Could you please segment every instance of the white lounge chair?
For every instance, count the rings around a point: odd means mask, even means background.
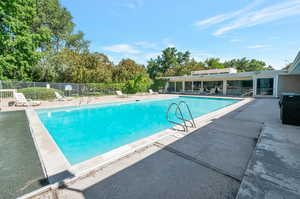
[[[122,91],[116,91],[117,96],[123,98],[128,97],[128,96],[123,94]]]
[[[53,92],[55,93],[55,97],[56,97],[58,101],[70,101],[73,99],[67,98],[63,96],[59,93],[57,92]]]
[[[200,94],[204,94],[204,88],[200,88],[199,93]]]
[[[151,89],[149,89],[149,94],[154,95],[159,93],[157,92],[155,92]]]
[[[26,99],[23,93],[14,93],[14,97],[16,101],[15,106],[37,106],[41,104],[41,102],[39,101],[34,101],[30,99]]]
[[[209,94],[210,95],[215,95],[216,94],[216,90],[217,89],[214,88],[210,89]]]

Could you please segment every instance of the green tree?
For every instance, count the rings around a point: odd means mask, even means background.
[[[164,76],[167,74],[176,74],[176,71],[185,66],[190,60],[190,54],[188,51],[184,52],[178,52],[176,48],[167,48],[162,51],[162,55],[157,57],[156,59],[151,59],[148,61],[147,70],[151,78],[153,79],[160,76]]]
[[[102,54],[98,53],[91,53],[87,52],[83,53],[79,53],[68,49],[64,49],[60,54],[60,58],[62,63],[62,69],[60,73],[62,78],[61,81],[67,82],[84,83],[109,82],[113,81],[112,80],[112,64],[106,56]]]
[[[204,62],[206,69],[220,69],[224,68],[224,64],[220,62],[220,59],[218,58],[208,58],[210,59],[206,59]]]
[[[90,41],[85,40],[84,37],[84,33],[82,31],[78,31],[78,33],[70,34],[66,39],[65,49],[66,48],[73,50],[80,53],[85,53],[89,51],[89,47]]]
[[[266,66],[266,64],[265,62],[253,59],[249,60],[247,58],[244,58],[240,59],[233,59],[229,61],[224,62],[224,65],[226,68],[231,67],[235,68],[240,72],[256,71],[267,70],[272,70],[274,69],[270,66]]]
[[[144,66],[137,64],[134,60],[130,59],[124,59],[120,61],[118,65],[114,67],[113,74],[113,80],[116,82],[125,82],[129,80],[133,80],[134,79],[143,72],[145,71],[145,70]]]
[[[54,53],[52,52],[54,51],[48,51],[50,52],[46,52],[43,57],[39,60],[38,64],[36,64],[33,68],[33,76],[32,76],[34,81],[43,82],[54,82],[59,80],[60,76],[59,70],[59,66],[62,66],[63,63],[61,62],[62,60],[60,58],[60,54]]]
[[[23,80],[31,80],[32,66],[36,64],[41,56],[41,52],[37,50],[43,42],[49,41],[50,37],[50,33],[48,28],[43,26],[38,27],[33,31],[33,24],[36,13],[35,0],[2,0],[0,3],[0,65],[1,71],[0,78]]]
[[[75,25],[72,21],[72,16],[70,12],[65,8],[61,6],[59,0],[33,0],[36,4],[36,14],[34,19],[33,28],[35,31],[41,27],[48,27],[51,33],[51,41],[43,44],[43,50],[49,50],[49,48],[57,52],[65,47],[66,41],[70,36],[73,31]]]
[[[145,72],[143,72],[141,73],[133,79],[132,80],[128,80],[125,85],[125,92],[128,93],[133,94],[139,92],[146,92],[151,86],[153,82],[150,78],[148,74]]]

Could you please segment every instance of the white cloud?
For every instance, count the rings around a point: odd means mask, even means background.
[[[247,48],[251,49],[255,49],[269,47],[266,45],[254,45],[252,46],[248,46]]]
[[[262,4],[265,0],[256,0],[244,8],[230,13],[220,14],[207,19],[196,22],[196,26],[201,27],[207,27],[205,26],[220,24],[227,21],[231,21],[230,22],[222,26],[212,34],[216,36],[219,36],[227,32],[235,29],[254,26],[271,22],[285,18],[293,16],[300,15],[300,0],[289,0],[279,3],[268,6],[263,8],[257,9],[258,5]]]
[[[144,2],[143,0],[135,0],[131,1],[124,5],[127,7],[131,9],[133,9],[138,8],[143,6]]]
[[[224,14],[217,15],[213,17],[207,19],[201,20],[196,22],[195,25],[199,27],[211,25],[217,24],[222,22],[233,18],[242,14],[243,13],[248,11],[257,6],[263,2],[263,0],[255,0],[254,2],[243,8],[236,11]]]
[[[152,49],[156,49],[157,47],[158,46],[154,43],[149,42],[145,41],[139,41],[141,42],[136,42],[135,45],[138,46],[139,46],[143,48]]]
[[[103,50],[108,51],[114,52],[117,53],[123,53],[132,54],[136,54],[140,53],[140,51],[136,49],[132,46],[127,44],[118,44],[116,45],[106,46],[102,48]]]
[[[232,30],[244,27],[249,27],[267,23],[291,16],[300,15],[300,0],[291,0],[283,3],[281,3],[261,9],[257,11],[253,11],[251,12],[245,13],[234,20],[231,23],[224,26],[219,29],[213,33],[213,35],[218,36],[223,34],[231,30]]]

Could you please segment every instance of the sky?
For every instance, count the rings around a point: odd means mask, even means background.
[[[206,1],[202,0],[83,0],[61,0],[62,5],[70,11],[76,25],[75,29],[83,31],[86,39],[91,41],[91,51],[105,53],[115,64],[123,58],[131,58],[141,64],[146,64],[148,59],[157,57],[165,47],[175,47],[181,51],[190,51],[192,57],[200,61],[213,57],[219,58],[223,61],[232,59],[245,57],[264,61],[277,69],[284,67],[287,63],[292,62],[300,49],[300,0],[210,0]]]

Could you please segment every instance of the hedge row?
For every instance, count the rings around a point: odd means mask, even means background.
[[[57,92],[63,95],[63,92],[57,89],[41,87],[29,87],[27,88],[19,89],[18,92],[23,93],[27,99],[42,100],[49,100],[56,99],[55,92]]]
[[[101,92],[105,93],[114,91],[119,90],[124,91],[125,87],[125,83],[89,83],[87,84],[86,84],[88,88],[90,91]]]

